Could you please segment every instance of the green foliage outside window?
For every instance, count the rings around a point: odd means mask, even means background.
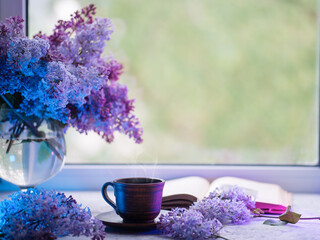
[[[125,66],[125,81],[130,87],[136,89],[131,96],[136,98],[137,112],[144,129],[144,142],[142,147],[127,142],[117,153],[112,145],[103,147],[101,152],[86,159],[92,162],[113,163],[127,162],[172,163],[220,163],[293,164],[315,164],[317,157],[317,81],[316,77],[317,23],[317,1],[266,1],[245,0],[241,1],[207,0],[167,0],[163,1],[137,0],[94,1],[98,10],[97,15],[111,18],[116,26],[110,49]],[[71,151],[70,161],[75,162],[83,161],[74,156]],[[88,5],[91,1],[76,1],[82,6]],[[30,26],[31,32],[44,27]],[[120,155],[125,149],[129,151],[127,155]],[[59,1],[51,1],[52,6]]]

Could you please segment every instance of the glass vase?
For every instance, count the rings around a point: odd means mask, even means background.
[[[0,177],[5,180],[14,184],[22,188],[34,187],[39,184],[51,178],[61,171],[64,165],[66,150],[63,127],[58,122],[45,120],[25,118],[20,116],[17,122],[11,119],[8,121],[8,111],[6,111],[6,115],[3,117],[3,111],[0,115],[0,140],[1,144],[0,151]]]

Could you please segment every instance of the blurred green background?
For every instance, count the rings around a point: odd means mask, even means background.
[[[57,19],[66,18],[74,11],[91,3],[97,5],[97,16],[112,18],[116,30],[107,46],[105,53],[112,52],[115,58],[125,65],[125,73],[120,81],[128,85],[130,97],[136,99],[136,115],[140,118],[144,131],[144,142],[141,146],[124,136],[116,136],[115,142],[109,145],[93,134],[81,135],[71,130],[67,137],[68,149],[68,163],[152,163],[267,164],[316,164],[318,156],[318,115],[317,46],[317,0],[297,0],[293,1],[281,0],[229,0],[102,0],[98,1],[74,0],[30,0],[29,13],[29,24],[30,36],[41,30],[50,34]]]

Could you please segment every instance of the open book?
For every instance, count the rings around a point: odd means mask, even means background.
[[[256,207],[261,209],[265,213],[277,214],[281,214],[285,212],[287,206],[292,205],[292,194],[282,189],[279,185],[248,180],[240,178],[230,177],[222,177],[216,179],[210,183],[207,179],[200,177],[192,176],[194,177],[188,177],[171,180],[167,181],[164,188],[163,197],[176,194],[189,194],[194,196],[198,199],[201,199],[206,196],[217,188],[225,187],[229,188],[234,185],[236,185],[241,188],[249,195],[253,196],[256,201]]]

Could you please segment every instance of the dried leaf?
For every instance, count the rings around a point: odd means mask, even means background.
[[[268,219],[264,221],[263,224],[264,224],[272,226],[280,226],[285,225],[288,223],[284,221],[280,221],[271,219]]]
[[[291,210],[291,206],[288,206],[285,213],[279,216],[279,218],[282,222],[283,221],[294,224],[298,222],[301,216],[301,214],[298,214],[294,212],[290,211]]]

